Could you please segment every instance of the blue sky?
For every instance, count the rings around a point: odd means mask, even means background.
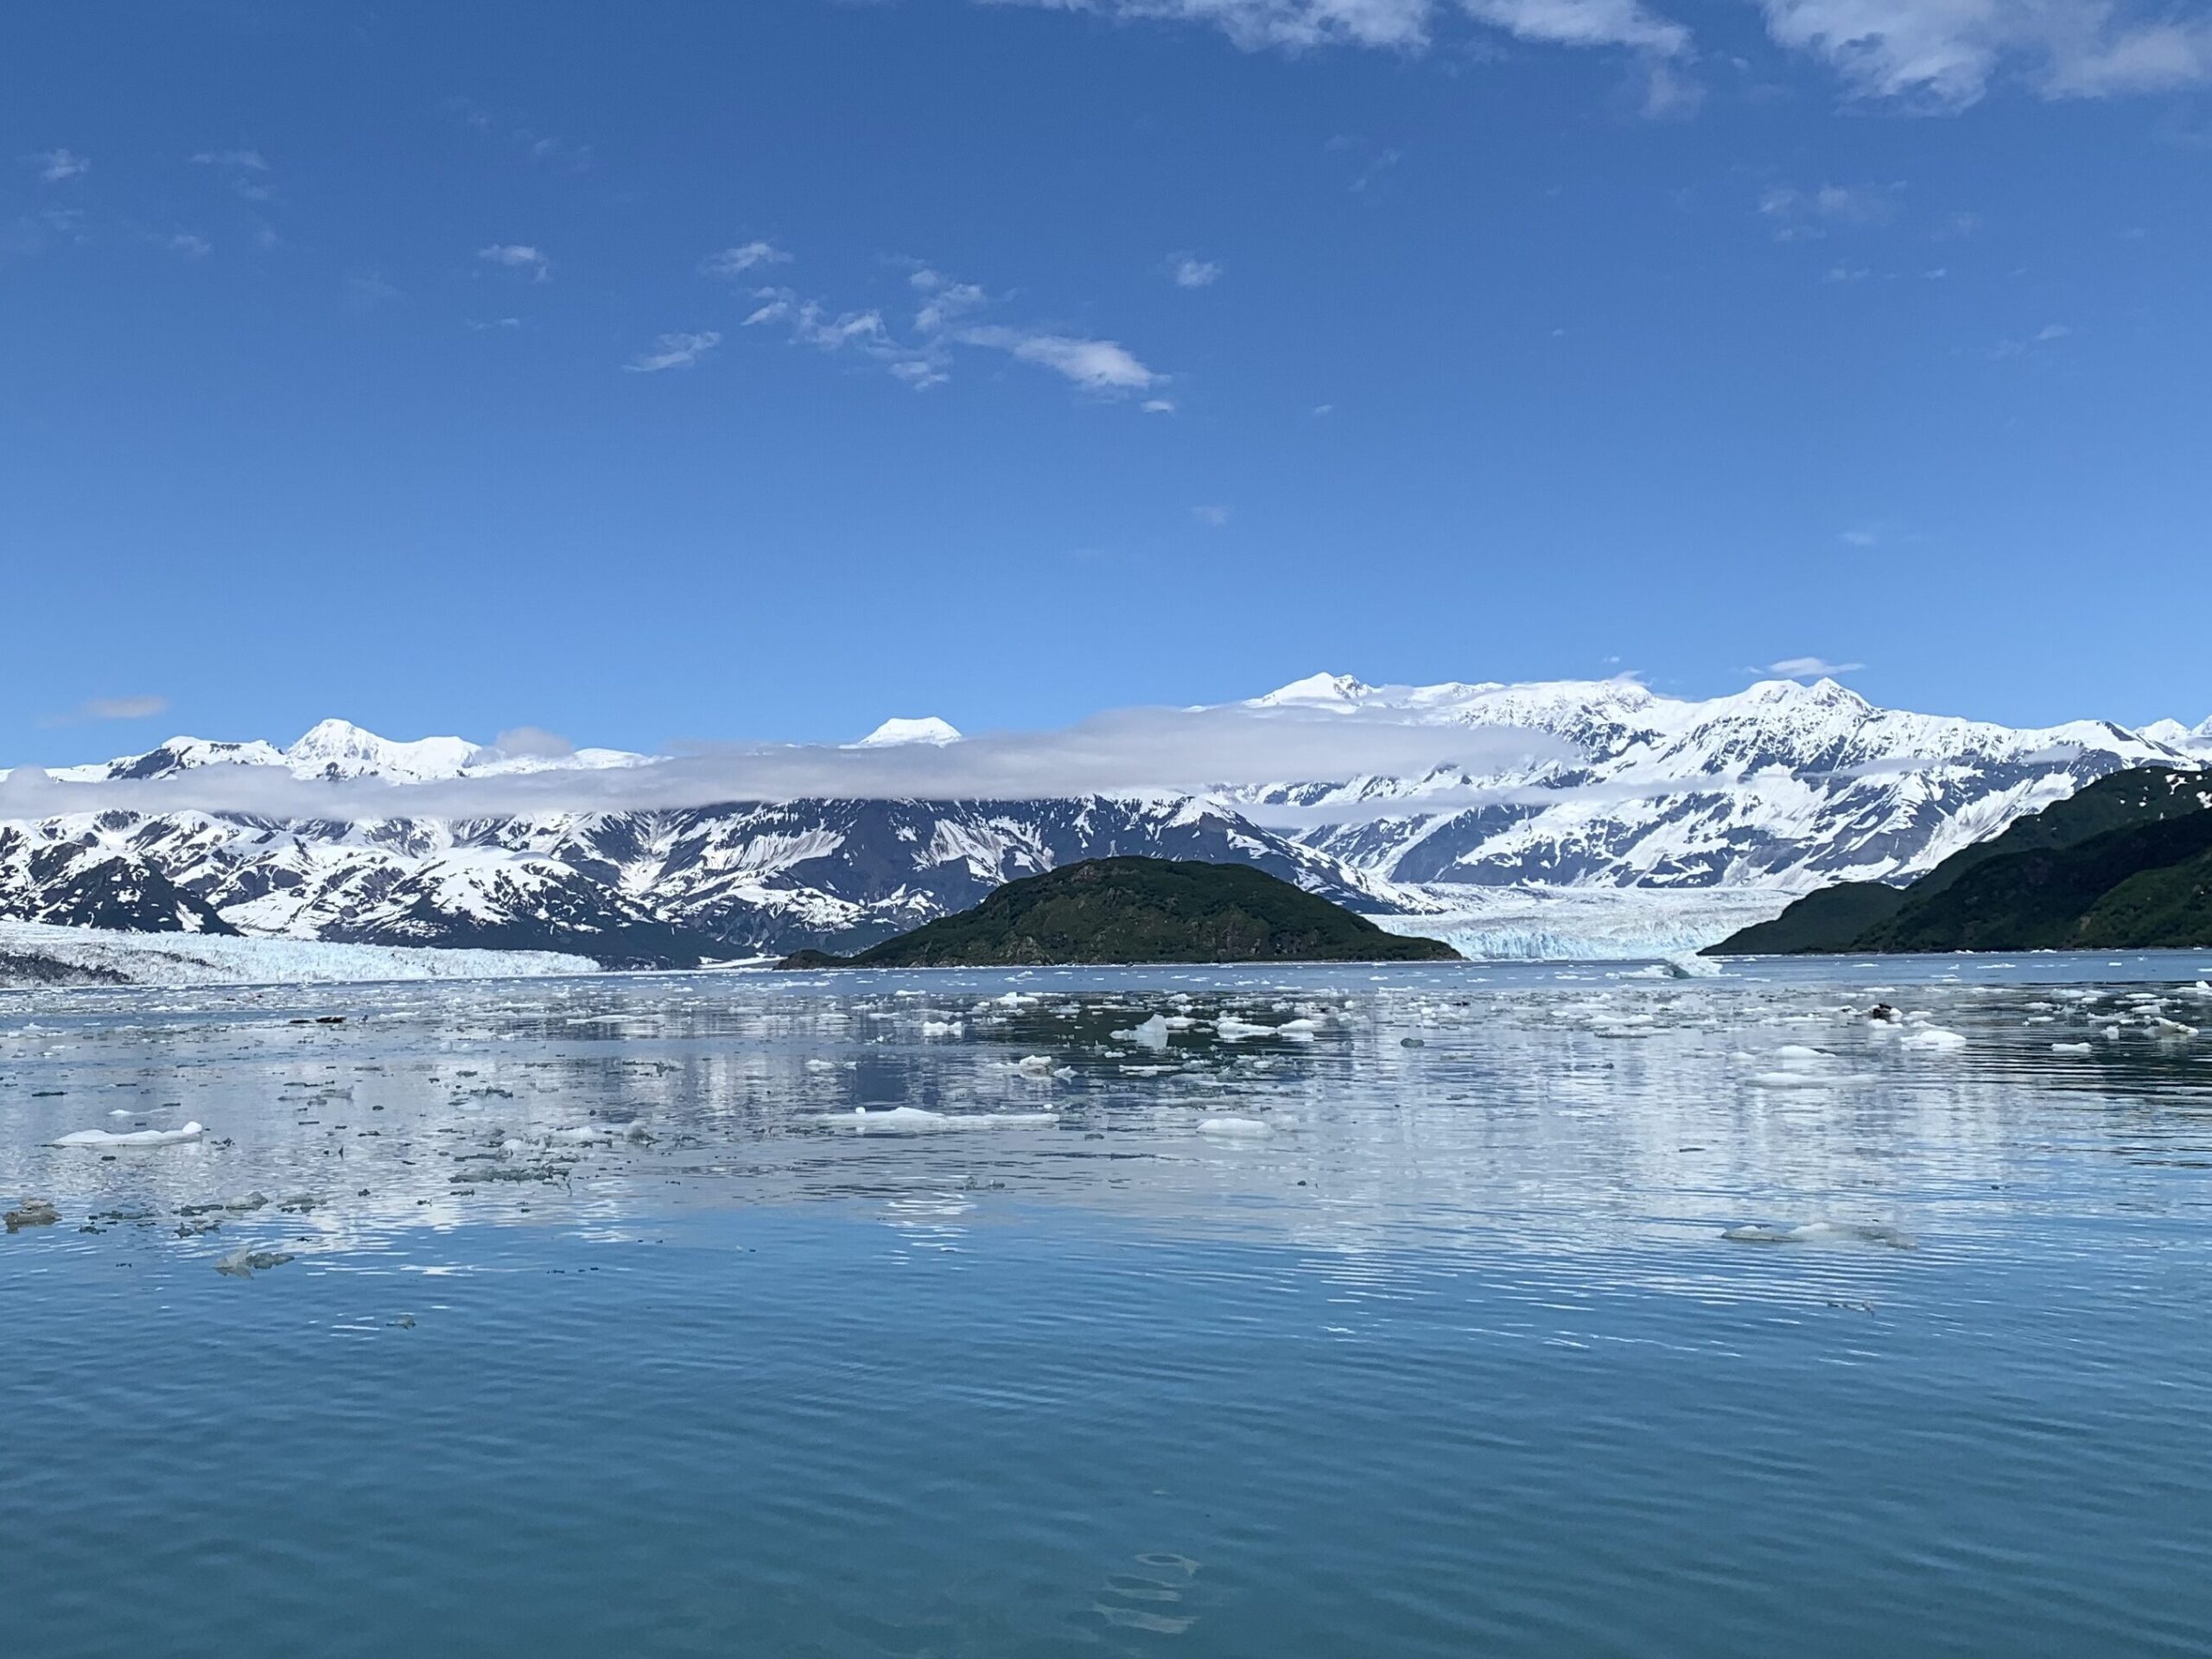
[[[50,763],[130,750],[175,732],[285,739],[330,713],[401,736],[540,725],[585,743],[852,736],[890,714],[938,713],[966,728],[1049,726],[1103,707],[1232,699],[1323,668],[1394,681],[1641,675],[1659,690],[1710,696],[1788,658],[1829,661],[1877,701],[2021,722],[2212,713],[2202,619],[2212,493],[2212,21],[2205,10],[2068,0],[1103,0],[1084,3],[286,4],[12,5],[0,19],[0,558],[9,645],[0,690],[0,759]]]

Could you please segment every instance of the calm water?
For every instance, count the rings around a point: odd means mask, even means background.
[[[2069,1655],[2212,1652],[2212,955],[1763,966],[1687,982],[1595,968],[647,978],[227,993],[0,995],[0,1201],[50,1198],[63,1218],[0,1238],[0,1637],[26,1655]],[[153,1147],[48,1147],[65,1133],[175,1129],[192,1120],[203,1138]]]

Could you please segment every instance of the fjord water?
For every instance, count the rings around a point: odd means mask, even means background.
[[[0,1237],[0,1631],[23,1653],[211,1655],[1931,1655],[2212,1653],[2212,957],[1739,964],[1717,978],[1599,967],[702,976],[245,991],[34,993],[0,998],[0,1198],[51,1198],[62,1219]],[[51,1147],[72,1131],[181,1128],[204,1135],[155,1147]]]

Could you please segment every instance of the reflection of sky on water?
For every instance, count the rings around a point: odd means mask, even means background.
[[[209,1258],[264,1240],[348,1269],[449,1267],[437,1239],[475,1222],[620,1238],[697,1207],[827,1200],[859,1205],[916,1247],[957,1248],[963,1234],[1042,1204],[1093,1211],[1141,1228],[1295,1245],[1356,1310],[1447,1272],[1506,1263],[1550,1313],[1618,1284],[1700,1297],[1819,1297],[1902,1270],[1882,1249],[1729,1247],[1720,1230],[1747,1223],[1892,1227],[1918,1242],[1917,1262],[1979,1251],[2068,1248],[2056,1221],[2082,1214],[2136,1220],[2200,1205],[2212,1142],[2212,1041],[2173,1028],[2212,1022],[2206,959],[2168,957],[1752,964],[1719,977],[1675,979],[1602,969],[1192,970],[843,976],[734,975],[219,992],[26,994],[0,1002],[0,1192],[54,1198],[71,1230],[95,1215],[146,1211],[113,1230]],[[72,1129],[170,1128],[203,1122],[201,1143],[109,1154],[43,1145]],[[253,1192],[313,1207],[219,1216],[220,1229],[176,1237],[177,1211]],[[1179,1024],[1164,1051],[1116,1036],[1157,1013]],[[1965,1038],[1948,1052],[1910,1040],[1931,1025]],[[1878,999],[1905,1014],[1894,1028],[1865,1017]],[[1208,1131],[1224,1120],[1267,1125],[1266,1134]]]

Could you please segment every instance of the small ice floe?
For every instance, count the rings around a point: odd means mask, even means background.
[[[248,1246],[219,1259],[216,1263],[217,1271],[226,1275],[244,1279],[250,1278],[257,1271],[264,1271],[289,1263],[296,1259],[293,1255]]]
[[[816,1121],[854,1128],[861,1131],[932,1132],[1018,1127],[1048,1127],[1058,1123],[1057,1112],[966,1113],[949,1114],[909,1106],[900,1106],[873,1110],[862,1107],[849,1112],[819,1115]]]
[[[1729,1242],[1771,1244],[1852,1243],[1868,1243],[1903,1249],[1916,1249],[1916,1238],[1896,1227],[1876,1224],[1849,1224],[1819,1221],[1795,1225],[1750,1224],[1725,1229],[1719,1236]]]
[[[244,1213],[257,1211],[265,1206],[270,1201],[266,1196],[257,1190],[227,1198],[207,1203],[180,1206],[177,1214],[188,1217],[218,1213]]]
[[[1827,1051],[1804,1045],[1789,1044],[1779,1046],[1774,1052],[1776,1059],[1787,1066],[1815,1066],[1825,1064],[1833,1058]]]
[[[1274,1027],[1247,1021],[1230,1014],[1224,1014],[1215,1023],[1215,1032],[1219,1039],[1225,1042],[1236,1042],[1253,1037],[1273,1035]]]
[[[95,1129],[81,1130],[67,1134],[48,1143],[50,1147],[60,1148],[94,1147],[104,1148],[136,1148],[163,1147],[197,1141],[205,1135],[204,1127],[195,1121],[172,1130],[144,1130],[121,1132]]]
[[[1885,1001],[1878,1001],[1867,1011],[1866,1017],[1872,1021],[1882,1024],[1892,1024],[1899,1022],[1902,1017],[1898,1010]]]
[[[925,1039],[931,1039],[961,1036],[964,1032],[964,1023],[957,1020],[925,1020],[920,1025],[920,1034]]]
[[[1926,1052],[1944,1052],[1958,1051],[1967,1046],[1967,1039],[1956,1031],[1932,1025],[1926,1025],[1913,1030],[1898,1040],[1901,1048]]]
[[[2094,1052],[2094,1045],[2086,1042],[2057,1042],[2050,1045],[2050,1052],[2063,1054],[2088,1054]]]
[[[0,1218],[7,1232],[12,1234],[22,1229],[55,1224],[60,1219],[58,1209],[51,1201],[41,1198],[25,1198],[17,1208],[7,1211]]]
[[[1025,1077],[1045,1078],[1055,1075],[1054,1064],[1051,1057],[1044,1055],[1028,1055],[1014,1063],[1014,1069]]]
[[[1239,1116],[1222,1116],[1205,1119],[1198,1125],[1200,1134],[1232,1138],[1258,1138],[1271,1135],[1274,1132],[1272,1125],[1262,1120]]]
[[[1137,1026],[1109,1033],[1112,1040],[1157,1050],[1164,1050],[1168,1045],[1171,1027],[1167,1016],[1156,1014]]]

